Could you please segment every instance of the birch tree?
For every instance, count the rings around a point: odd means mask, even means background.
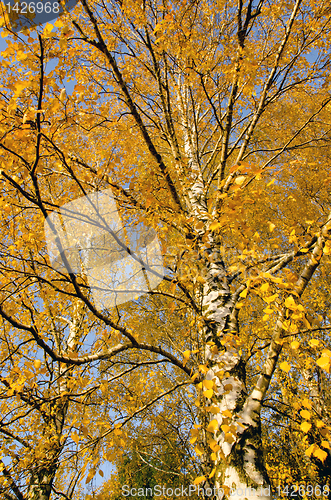
[[[82,0],[74,10],[50,25],[24,32],[29,38],[9,33],[2,74],[1,115],[3,246],[1,262],[1,316],[13,335],[22,335],[49,359],[71,369],[95,364],[110,377],[103,387],[117,416],[105,419],[103,430],[88,438],[88,447],[108,441],[110,455],[125,447],[131,425],[141,425],[140,417],[149,420],[155,407],[160,420],[164,403],[192,386],[189,414],[193,424],[191,440],[201,472],[191,471],[194,485],[213,489],[215,498],[238,498],[233,489],[252,488],[249,498],[271,499],[272,495],[262,439],[261,416],[266,411],[275,373],[303,372],[307,389],[315,382],[308,363],[330,373],[327,301],[319,305],[309,301],[320,286],[327,288],[330,249],[329,72],[330,12],[327,2],[295,1],[202,1],[182,2],[125,0],[106,3]],[[155,231],[162,245],[165,273],[162,283],[135,301],[102,311],[94,304],[85,273],[52,269],[43,232],[45,219],[69,201],[111,188],[120,217],[131,225],[144,221]],[[34,321],[33,305],[23,306],[36,281],[41,282],[55,309],[64,301],[77,300],[94,321],[96,336],[92,345],[83,345],[81,354],[57,346],[54,330],[42,333]],[[329,456],[330,424],[320,415],[325,439],[317,441],[305,456],[323,464]],[[314,340],[316,332],[327,332],[311,357],[300,345],[299,338]],[[309,395],[311,406],[321,413],[322,401],[313,390]],[[49,498],[39,486],[32,499]],[[97,459],[88,476],[90,481],[96,472]],[[82,435],[79,444],[82,453],[87,447]],[[310,430],[304,425],[299,434],[302,438]],[[72,79],[75,83],[73,91],[64,85]],[[300,351],[301,365],[295,364]]]

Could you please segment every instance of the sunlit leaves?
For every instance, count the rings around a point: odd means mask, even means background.
[[[86,478],[85,483],[87,484],[92,480],[96,473],[96,471],[92,469],[91,469],[88,474]]]
[[[218,421],[215,419],[214,419],[210,421],[207,427],[207,431],[213,433],[218,429]]]
[[[79,443],[79,437],[77,433],[72,433],[71,436],[72,440],[77,444]]]
[[[294,299],[292,295],[290,295],[290,296],[286,298],[284,302],[286,307],[289,309],[294,310],[298,309],[297,308],[297,304],[296,304]]]
[[[220,413],[220,411],[221,411],[219,407],[215,406],[206,406],[205,409],[206,411],[211,413],[216,414]]]
[[[286,361],[283,362],[279,364],[281,365],[279,365],[281,369],[282,370],[286,372],[287,374],[290,371],[291,367],[291,365]]]
[[[193,484],[198,485],[202,483],[202,482],[206,480],[206,477],[204,476],[200,476],[196,478],[195,478],[193,482]]]
[[[200,456],[204,454],[204,449],[199,445],[197,445],[194,449],[197,455]]]
[[[42,363],[41,362],[40,360],[34,360],[34,365],[36,369],[39,369],[40,368]]]
[[[319,445],[313,444],[305,451],[305,454],[310,457],[312,455],[316,457],[323,462],[324,462],[327,457],[327,453],[318,446]]]
[[[318,366],[319,366],[323,369],[329,373],[330,373],[331,359],[328,355],[322,355],[316,362]]]
[[[241,186],[244,182],[246,178],[245,176],[239,176],[235,178],[235,184],[238,184],[236,185]]]
[[[305,433],[306,433],[310,430],[312,425],[308,422],[304,422],[300,424],[300,429]]]

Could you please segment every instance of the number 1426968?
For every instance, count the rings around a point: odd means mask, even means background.
[[[328,485],[299,485],[301,486],[295,485],[288,485],[283,488],[279,486],[275,487],[279,496],[285,496],[295,498],[308,496],[306,497],[326,497],[330,494],[330,489]]]
[[[38,14],[45,13],[47,14],[52,13],[56,14],[60,12],[60,5],[58,1],[52,2],[45,2],[47,3],[39,2],[26,2],[24,1],[20,3],[16,2],[13,6],[11,3],[7,3],[6,6],[9,13],[13,11],[17,13],[17,14],[38,13]]]

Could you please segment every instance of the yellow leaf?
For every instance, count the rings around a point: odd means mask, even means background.
[[[306,433],[310,430],[311,426],[312,425],[308,422],[304,422],[302,423],[301,423],[300,427],[303,432]]]
[[[190,350],[187,350],[183,352],[183,355],[186,360],[188,360],[190,356],[191,352]]]
[[[102,470],[100,469],[98,472],[101,477],[104,477],[104,474]]]
[[[200,372],[205,373],[209,372],[208,371],[208,367],[204,365],[199,365],[199,367],[198,367]]]
[[[215,432],[218,428],[218,423],[216,419],[214,419],[210,421],[207,427],[207,431],[210,432]]]
[[[232,384],[225,384],[224,387],[225,391],[229,391],[233,388]]]
[[[204,454],[204,452],[203,448],[199,445],[198,445],[195,447],[195,451],[198,456],[200,456]]]
[[[210,456],[211,456],[211,460],[216,461],[217,460],[217,456],[216,453],[212,452]]]
[[[212,346],[210,350],[214,355],[218,355],[219,353],[218,347],[215,345],[213,346]]]
[[[53,25],[49,23],[47,23],[44,29],[44,35],[46,35],[46,36],[50,34],[53,29]]]
[[[229,431],[230,430],[230,426],[225,424],[221,425],[221,428],[225,433]]]
[[[325,447],[323,448],[331,449],[330,446],[329,442],[324,440],[321,442],[321,446]]]
[[[237,429],[236,425],[234,425],[232,424],[230,428],[233,435],[236,435],[237,431]]]
[[[215,466],[209,475],[209,478],[212,478],[214,475],[216,471],[216,467]]]
[[[203,384],[206,389],[212,389],[214,386],[214,382],[211,380],[205,380],[204,379]]]
[[[274,183],[276,179],[274,177],[267,185],[266,187],[268,187]]]
[[[297,306],[292,295],[291,295],[285,299],[285,305],[288,309],[295,310],[297,309]]]
[[[309,411],[305,410],[302,410],[301,409],[300,414],[304,419],[309,420],[311,417],[311,415]]]
[[[107,461],[112,462],[116,458],[118,457],[117,453],[109,451],[110,452],[108,452],[104,455],[104,459],[105,457]]]
[[[78,445],[79,441],[79,437],[77,433],[76,432],[72,432],[74,433],[71,433],[71,437],[74,442]]]
[[[288,361],[285,361],[280,364],[280,366],[281,370],[285,371],[287,373],[290,371],[291,367],[287,362]]]
[[[282,278],[279,278],[271,276],[271,279],[274,283],[281,284],[283,280]]]
[[[310,409],[312,408],[312,405],[310,401],[306,398],[302,400],[302,405],[307,408]]]
[[[317,447],[317,446],[318,445],[314,444],[312,445],[305,451],[305,455],[309,456],[309,458]]]
[[[206,480],[206,477],[204,476],[200,476],[196,478],[193,482],[193,484],[197,485]]]
[[[319,344],[319,340],[317,339],[312,339],[308,342],[311,347],[317,347]]]
[[[189,441],[190,441],[191,444],[194,444],[196,441],[199,435],[199,431],[196,429],[192,429],[191,432],[192,436]]]
[[[213,231],[217,229],[222,227],[222,224],[218,222],[215,221],[211,223],[209,228],[210,228],[211,231]]]
[[[40,360],[34,360],[34,365],[36,369],[39,369],[41,365],[42,364]]]
[[[222,411],[222,414],[223,416],[231,418],[232,417],[232,413],[228,410],[224,410],[226,411]]]
[[[245,298],[246,298],[248,291],[249,290],[245,289],[239,294],[240,297]]]
[[[275,293],[274,295],[267,297],[266,296],[263,300],[269,304],[275,300],[276,300],[277,296],[278,298],[278,293]]]
[[[243,175],[241,176],[236,177],[235,181],[235,185],[236,184],[240,186],[242,185],[245,180],[246,177]]]
[[[213,452],[217,453],[220,449],[220,447],[215,440],[212,440],[209,445],[210,447],[213,451]]]
[[[326,356],[321,356],[316,362],[321,368],[325,370],[329,373],[330,373],[330,358]]]
[[[296,350],[297,349],[300,347],[300,343],[298,341],[294,341],[290,343],[291,347],[291,348]]]
[[[220,411],[220,409],[218,407],[214,406],[207,406],[206,409],[207,411],[212,413],[215,414],[219,413]]]
[[[54,24],[54,26],[59,28],[63,27],[63,22],[59,19],[58,18]]]
[[[224,438],[226,442],[230,443],[234,442],[235,439],[231,433],[226,433],[225,436],[225,438]]]
[[[260,290],[263,292],[267,291],[269,287],[269,283],[265,283],[261,285]]]
[[[313,455],[323,462],[324,462],[328,455],[325,451],[318,447],[313,451]]]
[[[207,399],[211,399],[213,395],[214,392],[213,389],[211,389],[204,391],[203,394]]]
[[[88,437],[88,428],[86,426],[82,426],[81,429],[82,432],[85,437]]]
[[[87,484],[92,480],[96,473],[96,471],[92,470],[88,473],[85,483]]]
[[[60,93],[60,94],[59,98],[62,103],[65,101],[66,95],[66,90],[64,89],[62,89]]]
[[[269,231],[271,232],[275,229],[276,225],[270,222],[269,223]]]

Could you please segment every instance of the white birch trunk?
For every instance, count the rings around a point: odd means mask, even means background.
[[[217,453],[215,481],[215,486],[219,492],[217,498],[222,498],[222,487],[226,493],[225,497],[229,499],[242,498],[270,500],[271,496],[270,483],[264,466],[261,433],[260,415],[261,405],[259,388],[255,388],[250,397],[247,393],[245,382],[245,364],[237,349],[225,345],[226,350],[219,354],[213,354],[207,345],[206,350],[206,364],[209,369],[206,375],[206,380],[213,380],[217,388],[211,401],[212,406],[218,405],[220,412],[211,418],[217,420],[219,428],[213,435],[220,449]],[[221,351],[221,340],[227,334],[236,333],[233,322],[234,300],[226,286],[220,288],[219,281],[217,290],[214,265],[211,276],[205,296],[204,305],[207,309],[205,313],[213,326],[207,333],[207,341],[213,341]],[[221,428],[222,424],[230,427],[230,431],[224,432]],[[223,415],[225,411],[230,411],[232,416]]]
[[[260,402],[256,403],[254,394],[252,398],[248,398],[245,383],[245,365],[237,349],[226,346],[225,352],[221,354],[222,347],[221,342],[226,334],[237,333],[236,306],[237,298],[232,296],[228,282],[226,270],[216,242],[210,232],[207,241],[199,245],[199,253],[205,256],[207,279],[204,290],[203,311],[208,324],[205,343],[214,342],[220,353],[214,355],[207,343],[205,352],[205,361],[208,368],[206,379],[215,381],[217,389],[211,402],[213,406],[217,405],[220,411],[216,416],[220,430],[214,433],[214,438],[220,447],[215,464],[217,471],[212,480],[208,479],[208,485],[217,491],[217,498],[223,498],[222,487],[228,487],[231,492],[224,497],[231,499],[245,498],[244,492],[249,493],[248,499],[271,500],[270,486],[263,461],[260,419]],[[178,101],[181,112],[185,151],[188,160],[192,183],[188,193],[192,215],[204,225],[201,236],[207,232],[210,219],[205,200],[204,183],[194,146],[194,126],[189,121],[186,103],[186,93],[178,80]],[[229,425],[235,433],[233,443],[229,442],[229,436],[220,429],[223,424]],[[221,413],[228,409],[234,416],[230,419]],[[243,491],[243,497],[236,494]]]
[[[245,382],[245,364],[236,347],[224,337],[237,333],[237,326],[234,321],[236,297],[230,293],[221,260],[210,264],[204,299],[205,315],[210,324],[205,341],[213,341],[220,351],[222,347],[221,340],[225,339],[223,351],[217,354],[211,351],[210,347],[206,345],[206,364],[209,369],[206,375],[206,380],[213,380],[217,389],[211,403],[218,406],[220,412],[213,416],[218,422],[219,430],[214,432],[214,438],[221,449],[217,453],[215,483],[217,490],[223,486],[230,488],[225,494],[226,499],[242,498],[272,500],[270,484],[264,464],[261,436],[261,425],[260,416],[263,398],[266,394],[282,348],[283,321],[285,316],[285,308],[280,313],[265,362],[251,395],[247,393]],[[296,293],[301,296],[319,263],[323,250],[325,235],[330,223],[329,221],[317,240],[313,251],[294,287]],[[231,411],[231,417],[223,415],[226,410]],[[224,431],[222,425],[230,426],[230,430]],[[246,489],[249,495],[240,496]],[[220,492],[218,498],[224,495]]]

